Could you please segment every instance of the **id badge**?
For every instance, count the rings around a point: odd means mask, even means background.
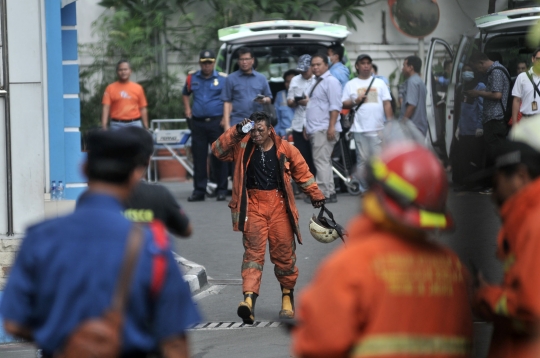
[[[531,103],[532,109],[532,111],[536,111],[538,110],[538,106],[536,101],[534,101]]]

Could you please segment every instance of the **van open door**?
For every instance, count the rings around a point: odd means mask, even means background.
[[[462,98],[462,84],[461,75],[463,66],[467,64],[471,53],[473,49],[474,39],[471,37],[463,36],[458,46],[452,70],[451,82],[448,87],[447,92],[447,102],[445,119],[445,139],[447,152],[449,155],[452,142],[455,138],[454,134],[455,134],[461,114],[460,109],[460,100],[456,104],[456,99]]]
[[[424,77],[427,93],[426,105],[428,124],[429,128],[428,133],[432,145],[439,157],[445,161],[448,159],[451,140],[447,140],[446,136],[447,108],[450,107],[453,111],[453,94],[450,102],[449,92],[453,92],[455,80],[453,68],[454,62],[454,54],[449,44],[444,40],[437,38],[432,38],[425,66]]]

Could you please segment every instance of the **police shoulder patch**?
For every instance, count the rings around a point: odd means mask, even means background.
[[[226,73],[222,72],[218,72],[218,75],[224,77],[228,77],[228,75]]]

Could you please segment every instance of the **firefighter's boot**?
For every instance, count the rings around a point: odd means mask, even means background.
[[[256,300],[258,296],[256,293],[250,292],[244,292],[244,300],[239,304],[237,312],[238,316],[241,317],[244,323],[252,325],[255,319],[255,312],[254,314]]]
[[[282,305],[281,309],[279,313],[279,318],[284,319],[290,319],[294,318],[294,289],[287,289],[282,286],[281,285],[282,293]]]

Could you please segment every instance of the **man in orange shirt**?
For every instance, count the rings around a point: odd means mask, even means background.
[[[101,119],[103,129],[107,129],[109,118],[111,129],[133,126],[148,128],[148,122],[147,103],[143,88],[138,84],[130,81],[131,71],[129,62],[125,60],[118,61],[116,72],[117,70],[118,81],[108,85],[105,91],[102,102],[102,115]]]
[[[494,330],[488,357],[492,358],[499,357],[535,358],[540,356],[540,291],[537,286],[540,281],[540,239],[540,116],[520,121],[514,125],[510,135],[513,141],[502,142],[498,149],[495,165],[491,170],[493,176],[493,196],[500,209],[502,225],[498,238],[497,256],[504,263],[504,275],[503,282],[497,285],[488,284],[479,276],[480,287],[476,295],[476,308],[482,317],[493,322]],[[489,174],[490,169],[486,169],[485,174]]]
[[[472,343],[472,321],[465,268],[454,253],[429,239],[428,231],[452,228],[452,220],[445,208],[448,185],[444,170],[436,157],[424,147],[412,142],[403,142],[388,147],[370,162],[368,179],[369,189],[363,199],[363,213],[353,220],[348,231],[349,239],[344,246],[326,260],[307,289],[301,294],[298,315],[298,326],[293,331],[293,350],[296,357],[401,357],[469,357]]]

